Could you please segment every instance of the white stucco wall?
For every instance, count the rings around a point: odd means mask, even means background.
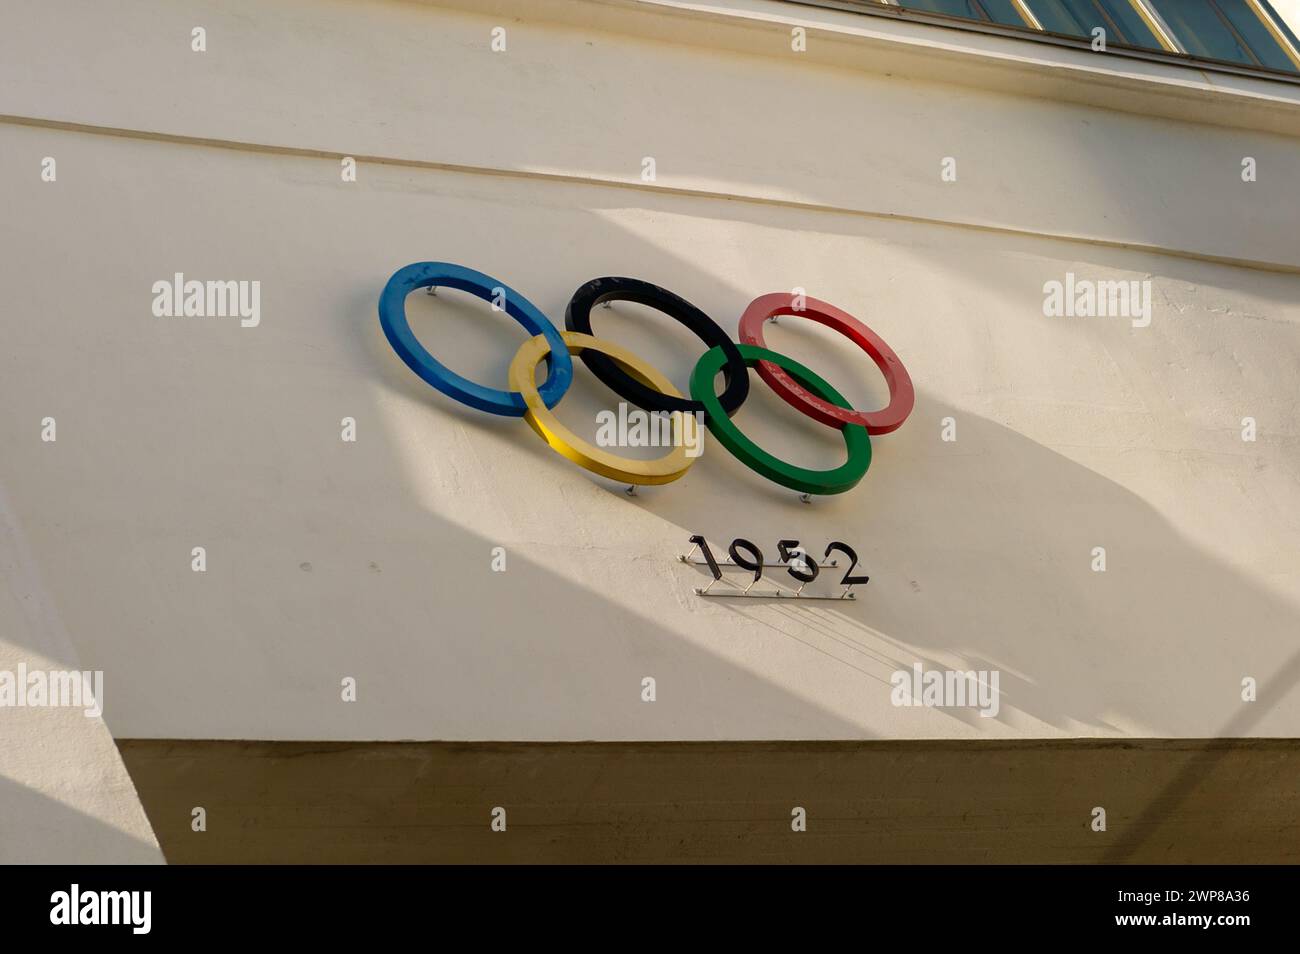
[[[162,854],[105,722],[70,707],[0,708],[0,863],[158,863]],[[0,493],[0,660],[0,670],[15,674],[23,671],[66,672],[84,669],[25,537],[21,521],[4,495]],[[109,703],[107,688],[101,694],[103,703]]]
[[[489,4],[478,13],[430,3],[308,1],[136,3],[14,5],[0,44],[0,164],[6,185],[0,483],[83,667],[106,670],[108,726],[116,737],[360,739],[621,739],[1296,735],[1300,730],[1300,424],[1299,87],[1141,63],[1099,64],[1084,53],[940,31],[776,3],[716,4],[708,15],[668,3]],[[902,356],[917,386],[917,409],[902,430],[875,440],[872,471],[853,493],[805,505],[711,446],[683,481],[630,498],[549,451],[526,426],[463,409],[420,383],[387,348],[374,313],[379,289],[399,265],[442,258],[483,269],[526,294],[558,323],[572,289],[596,275],[627,274],[672,288],[731,330],[753,296],[799,286],[867,320]],[[695,531],[724,546],[733,537],[851,542],[873,577],[855,604],[704,602],[690,592],[701,579],[674,560]],[[506,318],[447,296],[408,303],[421,337],[455,369],[498,384],[524,333]],[[1000,714],[891,706],[889,674],[914,663],[1002,672]],[[150,285],[179,271],[191,278],[261,281],[262,323],[152,317]],[[1154,321],[1044,318],[1043,282],[1078,278],[1152,280]],[[881,403],[884,386],[868,360],[836,337],[783,320],[768,342],[823,374],[863,407]],[[811,467],[839,462],[838,438],[785,407],[758,381],[737,421],[765,445]],[[685,384],[698,344],[665,319],[621,306],[596,315],[597,328]],[[578,427],[612,397],[582,370],[561,417]],[[817,24],[806,59],[790,52],[784,18]],[[929,44],[943,82],[914,77]],[[361,157],[358,182],[341,182],[339,156]],[[359,702],[339,701],[343,676],[359,680]],[[341,417],[357,418],[359,441],[339,441]],[[194,25],[208,29],[208,53],[189,50]],[[58,182],[40,182],[42,157],[57,157]],[[1242,156],[1258,160],[1259,182],[1240,181]],[[208,572],[191,572],[191,547],[207,547]],[[656,157],[658,182],[640,183],[642,157]],[[957,158],[958,182],[940,182],[942,157]],[[488,50],[495,25],[507,26],[507,52]],[[58,419],[58,442],[40,442],[44,416]],[[508,549],[508,572],[490,572],[494,546]],[[642,677],[657,679],[658,702],[640,701]],[[1245,676],[1259,680],[1259,701],[1241,702]],[[1092,572],[1092,547],[1106,547],[1108,572]],[[1258,441],[1241,441],[1244,416],[1258,420]],[[956,419],[957,442],[940,441],[942,418]],[[865,49],[904,67],[882,73]],[[1019,74],[1034,97],[1006,91]]]

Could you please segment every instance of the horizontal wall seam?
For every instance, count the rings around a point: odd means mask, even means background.
[[[602,187],[690,198],[740,202],[810,212],[835,214],[940,227],[990,234],[1078,243],[1098,247],[1162,255],[1183,259],[1271,272],[1300,274],[1300,264],[1238,258],[1170,247],[1063,232],[1052,232],[813,202],[740,192],[728,192],[646,183],[590,175],[559,173],[364,154],[343,150],[332,150],[221,139],[6,114],[0,114],[0,124],[21,126],[112,137],[291,157],[336,160],[350,156],[359,164],[374,164],[472,175]]]

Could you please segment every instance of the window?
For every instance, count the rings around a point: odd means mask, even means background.
[[[1042,31],[1091,40],[1095,29],[1104,29],[1107,45],[1144,49],[1300,75],[1300,42],[1291,28],[1279,17],[1269,0],[874,0],[878,2],[910,10],[1034,31]]]
[[[1281,22],[1266,4],[1253,3],[1249,0],[1147,0],[1164,20],[1190,55],[1300,73],[1300,65],[1289,56],[1285,44],[1290,41],[1284,34],[1276,35],[1269,27]]]
[[[1164,49],[1158,37],[1139,11],[1129,0],[1028,0],[1028,5],[1043,29],[1064,34],[1091,38],[1096,27],[1104,29],[1107,42],[1158,50]]]
[[[989,21],[1012,26],[1023,27],[1027,25],[1027,19],[1019,12],[1015,0],[903,0],[901,5],[908,8],[949,15],[968,19]]]

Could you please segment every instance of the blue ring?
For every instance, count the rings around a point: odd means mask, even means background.
[[[432,286],[456,288],[488,301],[492,301],[494,288],[504,291],[505,312],[525,328],[531,337],[544,334],[551,347],[547,357],[548,377],[538,391],[547,408],[551,408],[561,400],[572,382],[573,364],[566,344],[557,329],[540,310],[519,293],[481,272],[456,264],[441,262],[423,262],[405,266],[392,275],[380,296],[378,307],[380,323],[391,346],[408,367],[427,383],[453,399],[482,411],[505,416],[522,417],[528,409],[521,393],[486,387],[456,374],[432,357],[411,331],[405,312],[405,297],[415,289]]]

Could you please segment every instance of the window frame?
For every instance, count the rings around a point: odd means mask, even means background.
[[[1043,30],[1025,0],[1011,0],[1027,23],[1023,27],[908,8],[900,5],[900,0],[788,0],[797,4],[928,24],[954,29],[1022,39],[1091,51],[1091,39]],[[1129,0],[1165,49],[1158,50],[1107,41],[1107,53],[1112,55],[1227,73],[1300,85],[1300,73],[1263,66],[1199,56],[1188,53],[1155,9],[1142,0]],[[1245,1],[1288,58],[1300,69],[1300,49],[1290,40],[1285,29],[1273,20],[1273,15],[1256,0]]]

